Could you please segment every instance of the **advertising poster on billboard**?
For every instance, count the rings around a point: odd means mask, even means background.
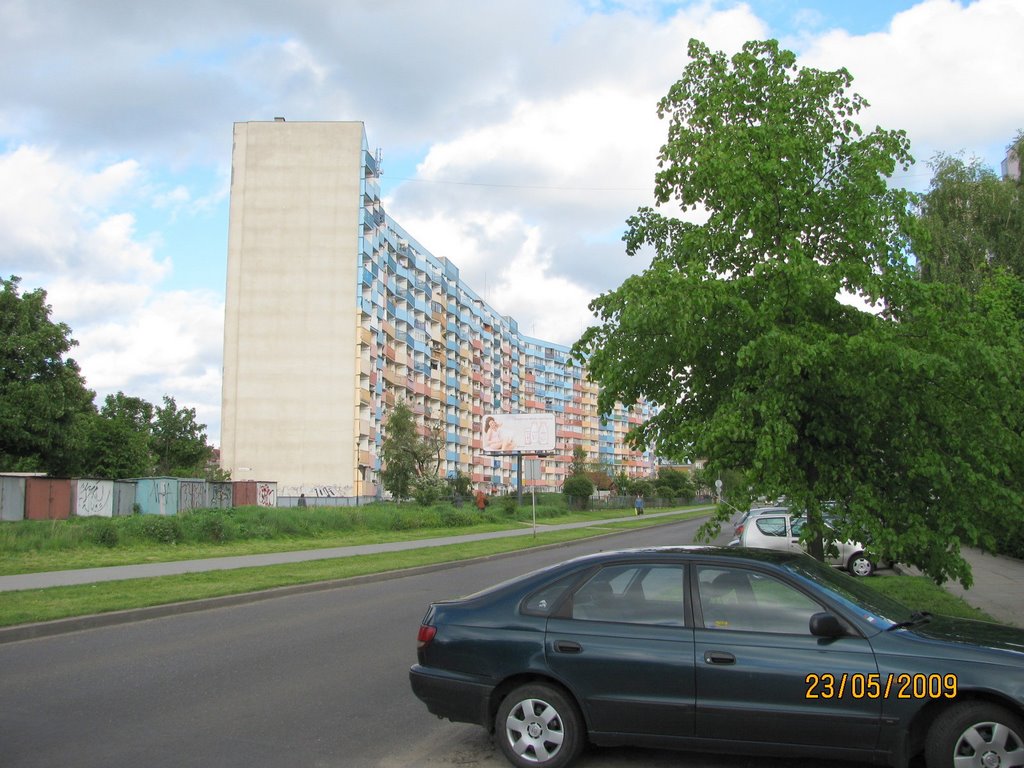
[[[489,453],[539,453],[555,451],[555,414],[487,414],[483,420],[483,450]]]

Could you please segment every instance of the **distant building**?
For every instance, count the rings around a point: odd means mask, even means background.
[[[515,459],[483,454],[481,421],[485,413],[555,413],[557,444],[536,486],[558,490],[577,444],[612,471],[646,476],[654,469],[654,455],[627,448],[622,440],[629,426],[650,416],[645,406],[614,412],[603,425],[597,410],[597,388],[569,358],[569,348],[522,335],[514,318],[500,315],[461,279],[456,264],[430,253],[385,213],[381,205],[377,163],[360,122],[289,122],[278,120],[240,123],[234,126],[225,325],[221,465],[237,480],[276,480],[279,496],[374,496],[379,492],[380,450],[387,416],[397,400],[405,399],[423,425],[442,424],[447,442],[441,474],[464,473],[479,485],[506,486],[515,484]]]
[[[1017,181],[1021,181],[1021,173],[1020,154],[1021,144],[1020,143],[1008,149],[1006,156],[1001,163],[1001,171],[1003,179]]]

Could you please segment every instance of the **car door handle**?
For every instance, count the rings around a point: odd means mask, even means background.
[[[736,660],[735,656],[730,653],[718,651],[705,651],[704,656],[705,662],[711,664],[734,664]]]
[[[554,643],[554,649],[556,652],[563,653],[576,654],[582,652],[582,647],[578,642],[559,640]]]

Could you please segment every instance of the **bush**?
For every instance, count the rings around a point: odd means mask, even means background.
[[[412,490],[413,496],[420,506],[430,506],[443,496],[447,490],[447,483],[439,478],[425,478],[417,480]]]
[[[465,527],[473,525],[477,521],[477,517],[470,512],[447,507],[440,512],[440,519],[441,525],[448,528]]]
[[[502,497],[500,504],[500,508],[504,515],[511,517],[516,514],[518,507],[517,497],[509,495],[509,496]]]
[[[102,519],[93,525],[91,533],[91,538],[96,544],[110,548],[116,547],[119,541],[119,535],[117,527],[112,520]]]
[[[387,528],[392,531],[403,531],[412,530],[419,527],[419,520],[409,515],[405,515],[395,512],[389,515],[387,519]]]
[[[200,542],[222,543],[236,537],[237,531],[232,520],[221,513],[212,511],[206,512],[191,513],[182,517],[181,519],[186,538],[193,541]]]
[[[175,544],[183,540],[183,530],[178,518],[171,516],[147,515],[143,517],[141,532],[144,538],[164,544]]]
[[[463,474],[457,470],[455,474],[447,479],[448,491],[454,497],[471,498],[473,493],[472,480],[469,476]]]
[[[1002,535],[996,537],[996,553],[1024,560],[1024,521],[1010,521]]]
[[[574,475],[566,479],[563,484],[563,491],[569,502],[569,506],[578,509],[586,509],[588,504],[589,499],[594,490],[594,486],[591,480],[585,475],[584,474]]]

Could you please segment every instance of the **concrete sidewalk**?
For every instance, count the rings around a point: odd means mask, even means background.
[[[0,592],[88,584],[102,582],[274,565],[435,547],[493,539],[534,535],[533,525],[511,530],[406,541],[276,553],[106,567],[0,576]],[[553,525],[536,525],[537,532],[585,528],[598,528],[609,523],[636,519],[633,515],[610,519]],[[646,519],[679,516],[679,511],[646,514]]]
[[[970,590],[964,590],[959,583],[950,582],[945,585],[946,589],[972,606],[982,610],[1000,622],[1024,628],[1024,561],[1002,556],[991,555],[976,549],[964,548],[961,553],[971,566],[974,582]]]

